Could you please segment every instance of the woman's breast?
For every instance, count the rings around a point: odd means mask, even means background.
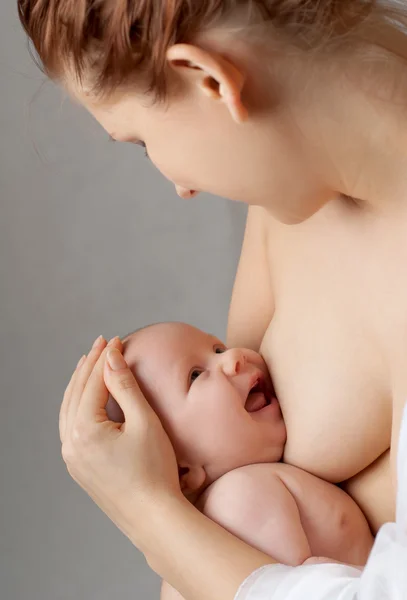
[[[385,523],[395,521],[395,491],[391,475],[390,464],[390,451],[387,451],[373,463],[363,471],[340,486],[352,497],[362,510],[366,517],[373,533],[376,534],[381,526]]]
[[[262,352],[270,369],[287,428],[288,436],[284,457],[285,461],[332,482],[339,482],[354,476],[373,462],[390,446],[391,432],[391,399],[387,393],[383,375],[385,367],[369,336],[365,336],[359,323],[316,306],[315,311],[298,310],[296,318],[276,314],[264,340]]]
[[[389,448],[391,436],[391,384],[386,346],[390,342],[383,334],[388,313],[380,283],[380,271],[384,265],[375,263],[364,235],[354,236],[351,228],[328,223],[322,217],[319,222],[289,228],[278,224],[270,229],[269,260],[275,305],[275,313],[263,340],[261,351],[269,367],[287,426],[288,438],[284,456],[285,461],[329,481],[340,482],[349,479],[369,466]]]

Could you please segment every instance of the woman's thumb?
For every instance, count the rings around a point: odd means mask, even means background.
[[[107,352],[104,374],[105,384],[114,400],[117,402],[124,415],[124,419],[127,423],[139,413],[140,409],[150,408],[134,376],[120,351],[116,348],[112,348]]]

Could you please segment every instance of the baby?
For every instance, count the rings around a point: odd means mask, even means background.
[[[295,467],[279,462],[282,458],[286,439],[286,428],[267,368],[261,356],[252,350],[225,347],[218,339],[186,324],[178,323],[165,323],[149,326],[124,338],[124,355],[147,399],[158,415],[173,445],[179,466],[180,484],[184,494],[203,513],[246,542],[287,565],[299,565],[312,556],[325,556],[344,563],[364,565],[373,544],[373,538],[366,520],[355,502],[339,488]],[[111,420],[122,421],[123,416],[115,400],[110,399],[106,407]],[[181,598],[175,590],[164,584],[162,598]]]

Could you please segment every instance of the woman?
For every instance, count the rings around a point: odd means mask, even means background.
[[[374,530],[394,519],[395,495],[392,483],[401,418],[407,391],[405,360],[407,345],[407,234],[407,40],[405,33],[407,9],[403,2],[364,0],[143,0],[19,0],[20,17],[49,75],[60,83],[93,114],[113,139],[145,145],[152,161],[186,199],[202,189],[250,204],[243,250],[232,300],[229,325],[229,344],[260,349],[272,374],[289,432],[284,460],[330,481],[341,482],[362,508]],[[100,339],[70,380],[61,411],[61,435],[64,457],[71,474],[145,555],[151,567],[189,599],[232,599],[246,576],[272,559],[250,548],[201,515],[181,497],[174,455],[161,425],[141,395],[120,354],[121,342],[113,339],[107,361],[106,341]],[[107,386],[124,410],[127,424],[121,429],[106,420]],[[389,448],[393,448],[393,470],[390,466]]]

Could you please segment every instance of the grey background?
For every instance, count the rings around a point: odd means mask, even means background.
[[[245,214],[244,206],[205,196],[187,203],[177,198],[174,191],[136,147],[107,143],[107,136],[96,123],[45,79],[32,63],[17,19],[14,0],[0,4],[0,333],[1,337],[0,534],[0,599],[5,600],[126,600],[158,598],[159,581],[149,570],[142,557],[67,475],[60,454],[57,423],[62,394],[76,362],[100,332],[106,336],[120,335],[155,320],[184,320],[224,337],[228,304],[241,243]]]

